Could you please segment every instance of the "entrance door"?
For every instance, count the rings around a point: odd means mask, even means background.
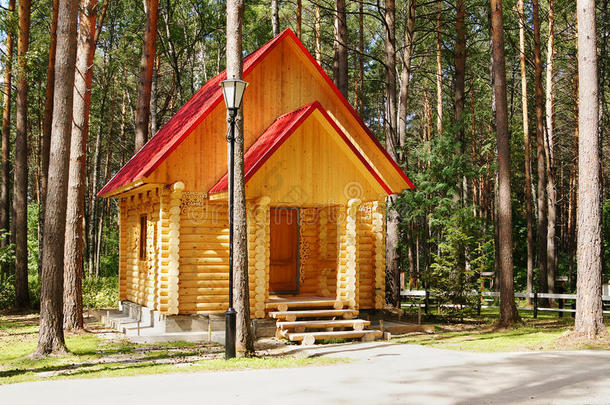
[[[269,286],[270,292],[277,293],[298,293],[298,210],[292,208],[281,207],[270,209],[270,277]]]

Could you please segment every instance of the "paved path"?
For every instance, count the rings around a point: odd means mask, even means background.
[[[0,386],[0,404],[80,404],[128,405],[231,404],[279,404],[283,405],[312,404],[520,404],[610,404],[610,352],[601,351],[506,353],[470,353],[440,350],[418,346],[374,342],[365,344],[351,344],[319,347],[307,350],[312,355],[347,357],[354,359],[351,363],[328,366],[285,369],[185,373],[132,377],[39,382]]]

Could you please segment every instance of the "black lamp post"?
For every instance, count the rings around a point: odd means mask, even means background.
[[[243,94],[248,83],[238,79],[233,78],[220,82],[228,114],[227,120],[228,124],[227,140],[228,144],[228,175],[229,179],[228,190],[229,226],[229,306],[225,314],[225,358],[230,359],[236,357],[236,312],[233,307],[233,245],[234,223],[233,217],[234,205],[234,194],[233,190],[234,186],[234,152],[235,130],[235,120],[243,99]]]

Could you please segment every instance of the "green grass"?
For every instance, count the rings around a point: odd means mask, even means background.
[[[225,360],[223,347],[215,344],[202,344],[183,342],[177,342],[154,344],[134,344],[125,340],[105,339],[94,333],[72,334],[66,336],[66,343],[70,353],[64,356],[51,356],[35,361],[28,356],[36,349],[38,334],[38,319],[36,314],[25,316],[0,316],[0,384],[55,379],[90,378],[181,372],[296,367],[334,364],[347,361],[346,359],[317,357],[313,358],[302,358],[290,356],[243,358]]]
[[[429,335],[416,335],[396,339],[397,342],[427,346],[443,349],[478,352],[494,352],[525,351],[549,349],[553,349],[555,341],[569,329],[567,327],[547,328],[541,328],[529,326],[524,326],[503,330],[486,329],[477,331],[451,332],[437,330],[435,334]]]

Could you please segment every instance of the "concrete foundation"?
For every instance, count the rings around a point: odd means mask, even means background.
[[[175,341],[204,342],[209,341],[224,344],[225,324],[225,314],[164,315],[159,312],[129,301],[120,301],[118,310],[100,311],[99,316],[102,323],[124,334],[129,340],[140,343],[149,343]],[[256,338],[270,337],[275,336],[276,327],[274,319],[252,319],[252,327]]]

